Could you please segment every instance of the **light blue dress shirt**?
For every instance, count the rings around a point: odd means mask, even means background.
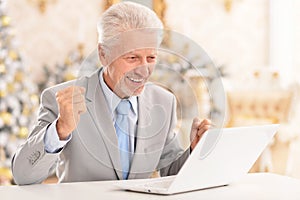
[[[113,122],[114,125],[117,117],[116,109],[121,100],[107,85],[104,81],[103,76],[103,70],[102,69],[99,75],[100,85],[104,93],[104,94],[110,113],[112,113],[111,118]],[[130,144],[130,152],[134,152],[135,148],[134,142],[137,129],[138,109],[138,107],[137,96],[131,96],[131,97],[127,99],[129,100],[131,104],[131,108],[128,114],[129,120],[129,126]]]
[[[49,153],[56,153],[62,149],[71,139],[72,138],[72,134],[65,140],[59,140],[59,139],[56,128],[57,118],[46,130],[46,131],[44,139],[45,147],[45,151]],[[101,70],[99,75],[100,85],[104,93],[104,94],[110,113],[112,113],[110,117],[115,125],[115,120],[117,115],[116,110],[117,105],[120,103],[121,99],[112,91],[110,89],[104,81],[103,76],[103,71],[105,70]],[[138,105],[137,96],[133,96],[128,99],[130,102],[132,106],[132,108],[129,113],[128,117],[130,122],[129,128],[130,132],[130,151],[133,152],[135,151],[135,137],[137,129],[138,109]]]

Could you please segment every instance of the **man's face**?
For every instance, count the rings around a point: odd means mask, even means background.
[[[115,94],[121,98],[139,95],[143,91],[145,83],[146,83],[152,72],[156,63],[157,57],[157,52],[155,48],[147,48],[143,49],[139,49],[131,51],[119,57],[106,67],[106,69],[104,72],[104,79],[106,83]]]

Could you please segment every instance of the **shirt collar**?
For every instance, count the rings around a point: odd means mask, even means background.
[[[103,77],[104,67],[103,68],[99,74],[99,78],[101,87],[104,93],[105,98],[111,112],[114,112],[116,108],[122,99],[117,96],[107,85],[105,82]],[[137,100],[137,96],[132,96],[127,99],[130,101],[132,109],[135,115],[136,113],[137,115],[137,107],[138,105]]]

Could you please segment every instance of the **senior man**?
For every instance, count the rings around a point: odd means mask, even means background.
[[[103,66],[90,75],[46,89],[41,96],[41,103],[37,123],[26,141],[15,153],[12,163],[12,170],[15,182],[19,184],[29,184],[40,183],[47,178],[55,167],[60,182],[114,180],[148,178],[155,171],[159,171],[161,176],[173,175],[177,173],[203,134],[210,126],[210,121],[206,119],[201,121],[196,117],[193,121],[191,131],[191,148],[185,151],[180,148],[174,129],[177,123],[176,110],[176,100],[173,94],[162,88],[147,81],[153,70],[157,59],[157,49],[161,41],[161,32],[163,25],[155,13],[147,7],[134,3],[123,2],[111,6],[103,15],[98,27],[99,35],[98,52],[100,60]]]

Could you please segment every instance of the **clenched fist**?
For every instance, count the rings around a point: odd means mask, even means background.
[[[210,128],[212,124],[210,120],[206,119],[202,120],[202,122],[199,118],[195,117],[193,121],[190,135],[191,149],[193,150],[194,148],[200,140],[203,134]]]
[[[56,127],[58,134],[60,140],[65,140],[77,126],[78,123],[80,118],[80,115],[86,111],[85,99],[84,96],[85,92],[85,88],[76,86],[71,86],[57,92],[56,95],[56,100],[58,104],[59,112],[58,120],[56,126]]]

